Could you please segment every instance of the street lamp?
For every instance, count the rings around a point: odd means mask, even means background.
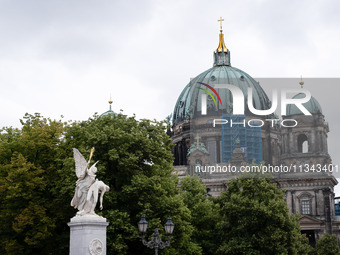
[[[145,218],[145,215],[143,214],[140,221],[138,223],[138,227],[139,231],[141,234],[145,234],[147,230],[148,224],[148,223]]]
[[[138,229],[142,236],[142,241],[143,245],[144,245],[151,249],[155,249],[155,255],[158,255],[158,249],[164,249],[164,248],[169,246],[172,233],[173,233],[174,227],[175,226],[170,217],[168,219],[164,226],[168,239],[166,242],[163,242],[160,236],[158,228],[156,228],[152,236],[151,241],[147,242],[145,239],[145,234],[148,226],[148,222],[145,219],[145,215],[142,215],[141,219],[138,223]]]

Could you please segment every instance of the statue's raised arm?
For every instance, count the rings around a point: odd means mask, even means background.
[[[71,206],[78,209],[77,216],[92,215],[96,215],[94,211],[98,198],[98,192],[103,193],[109,190],[108,186],[97,188],[98,184],[98,180],[96,178],[96,174],[97,170],[96,165],[98,161],[93,165],[89,168],[90,161],[94,152],[94,148],[91,149],[90,157],[88,163],[85,159],[81,153],[75,148],[73,148],[74,157],[75,163],[75,169],[76,175],[78,179],[76,183],[76,187],[74,196],[71,202]]]

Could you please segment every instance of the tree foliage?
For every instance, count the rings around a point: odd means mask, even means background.
[[[221,208],[220,213],[222,219],[219,222],[217,228],[220,244],[216,254],[307,254],[309,250],[307,244],[307,240],[302,238],[296,216],[290,216],[287,206],[283,198],[283,192],[277,188],[275,184],[270,183],[270,179],[256,178],[240,178],[229,181],[227,190],[218,199]]]
[[[227,191],[217,199],[207,196],[205,188],[198,177],[186,177],[180,180],[172,174],[172,166],[171,141],[165,132],[165,123],[145,119],[141,120],[121,114],[101,117],[96,115],[86,121],[66,122],[45,118],[37,114],[32,115],[26,114],[21,121],[22,125],[20,129],[5,127],[0,130],[0,225],[0,254],[57,254],[68,254],[70,230],[67,224],[77,211],[70,206],[76,183],[72,148],[78,148],[87,159],[92,146],[96,149],[92,162],[99,161],[97,177],[110,186],[110,191],[104,195],[104,210],[99,213],[111,223],[107,229],[108,254],[133,255],[153,254],[153,251],[143,246],[136,224],[144,213],[150,224],[146,236],[150,238],[155,228],[159,228],[163,239],[166,239],[163,226],[170,215],[176,227],[171,242],[171,246],[162,250],[162,254],[198,255],[203,254],[278,254],[306,254],[306,240],[299,234],[299,226],[296,218],[289,216],[287,207],[283,199],[283,193],[266,179],[241,179],[230,182]]]
[[[216,232],[215,228],[220,218],[219,215],[219,205],[215,202],[213,198],[208,195],[205,187],[202,183],[202,180],[196,175],[192,177],[187,176],[181,180],[180,184],[181,194],[183,198],[185,203],[191,212],[191,223],[194,228],[194,233],[193,231],[192,237],[195,242],[199,243],[202,250],[202,254],[207,255],[212,254],[216,254],[217,240]]]
[[[6,254],[34,254],[47,253],[48,246],[53,244],[53,233],[58,230],[56,215],[59,213],[64,214],[55,205],[56,190],[54,185],[58,177],[56,173],[61,165],[57,158],[62,157],[62,152],[59,148],[60,140],[63,130],[65,124],[60,121],[53,121],[49,119],[43,118],[38,114],[32,115],[27,114],[22,121],[22,129],[2,128],[0,136],[0,203],[1,247]]]
[[[165,238],[163,225],[170,215],[177,227],[172,240],[173,245],[165,250],[163,254],[198,254],[199,246],[190,239],[193,228],[190,224],[190,211],[185,205],[177,187],[178,179],[172,175],[172,156],[170,148],[171,142],[165,131],[163,122],[150,121],[145,119],[138,121],[133,117],[128,117],[122,114],[113,116],[95,117],[87,121],[76,123],[67,128],[65,139],[69,147],[76,147],[85,154],[92,145],[96,148],[93,161],[99,161],[98,168],[98,177],[110,186],[111,190],[106,194],[103,215],[110,223],[108,230],[108,252],[114,254],[150,254],[150,250],[142,245],[140,236],[137,229],[137,224],[142,214],[145,214],[149,222],[149,230],[146,236],[151,236],[154,228],[158,227]],[[65,178],[70,178],[68,174]]]
[[[316,247],[317,255],[336,255],[340,254],[339,244],[335,235],[331,235],[326,233],[317,241]]]
[[[67,223],[77,212],[69,205],[74,192],[76,177],[74,171],[72,148],[76,146],[87,158],[92,145],[96,150],[92,161],[99,161],[97,177],[109,185],[111,189],[104,197],[104,210],[102,214],[110,223],[108,230],[108,253],[121,254],[150,254],[151,250],[143,246],[136,225],[142,214],[146,214],[149,221],[148,237],[157,226],[165,238],[163,225],[170,215],[177,227],[172,240],[172,246],[164,250],[163,254],[200,254],[201,247],[191,238],[194,228],[191,224],[191,212],[185,204],[178,188],[178,179],[172,175],[172,166],[171,141],[165,132],[164,123],[148,120],[137,120],[133,117],[128,117],[122,114],[102,117],[95,116],[86,121],[66,123],[44,118],[38,114],[32,115],[27,114],[22,121],[22,129],[3,128],[0,135],[0,208],[1,212],[0,221],[3,227],[0,231],[1,239],[1,254],[68,254],[69,230]]]

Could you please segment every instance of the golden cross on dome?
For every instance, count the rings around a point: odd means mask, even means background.
[[[220,29],[222,33],[222,23],[224,20],[224,18],[223,20],[221,16],[220,19],[217,21],[220,22]]]

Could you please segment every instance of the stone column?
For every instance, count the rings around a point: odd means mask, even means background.
[[[292,133],[289,133],[289,138],[288,136],[289,141],[288,146],[288,154],[291,154],[297,151],[295,147],[293,147],[297,145],[296,144],[293,139],[294,138]]]
[[[291,191],[292,205],[292,213],[294,214],[298,212],[296,206],[295,201],[296,199],[295,195],[295,191],[293,191],[295,190]]]
[[[317,142],[320,142],[318,138],[322,138],[318,136],[318,131],[315,129],[310,132],[310,142],[308,142],[308,152],[310,152],[314,153],[320,149],[320,146],[322,148],[320,143]],[[317,148],[318,146],[319,148]]]
[[[294,200],[295,206],[294,204],[295,208],[295,213],[301,213],[301,210],[300,201],[295,192],[293,196],[294,196]]]
[[[312,196],[311,201],[312,213],[311,211],[312,215],[317,215],[316,208],[317,208],[316,205],[316,197],[314,196]]]
[[[208,141],[207,139],[207,148],[210,155],[209,156],[209,160],[211,165],[215,165],[217,162],[217,155],[216,140],[209,139]]]
[[[286,202],[288,206],[289,210],[289,212],[291,215],[293,210],[292,206],[293,208],[292,203],[292,195],[290,190],[287,190],[286,197]]]
[[[324,196],[324,204],[326,220],[326,232],[330,234],[332,234],[332,225],[331,210],[331,206],[335,206],[333,205],[335,204],[331,205],[330,200],[330,192],[329,188],[327,188],[323,190]]]
[[[315,205],[316,211],[315,209],[315,214],[316,216],[320,215],[320,209],[318,207],[318,203],[319,199],[318,194],[318,190],[315,189],[314,191]]]
[[[321,219],[325,219],[324,203],[323,193],[321,189],[320,189],[318,193],[318,201],[319,215],[323,218]]]
[[[104,217],[96,216],[77,216],[72,218],[68,225],[70,228],[70,255],[106,255],[106,228],[109,224]]]

